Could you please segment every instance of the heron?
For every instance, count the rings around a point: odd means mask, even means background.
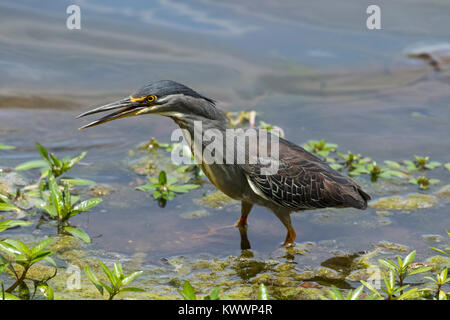
[[[261,172],[262,162],[250,163],[211,163],[200,161],[199,166],[213,185],[228,196],[241,202],[241,215],[236,224],[241,234],[241,249],[251,248],[246,234],[248,217],[254,205],[265,207],[275,214],[288,231],[282,246],[288,247],[293,246],[296,236],[290,217],[292,212],[332,207],[366,209],[370,196],[353,180],[333,169],[323,160],[294,143],[278,136],[278,166],[277,171],[269,174]],[[194,157],[201,157],[200,152],[206,147],[202,143],[200,148],[196,148],[192,142],[195,121],[202,123],[204,130],[214,129],[224,133],[230,126],[229,120],[225,113],[216,106],[215,100],[207,97],[180,83],[170,80],[151,81],[127,97],[80,114],[77,118],[109,111],[109,113],[98,119],[81,127],[83,129],[99,125],[117,119],[147,114],[164,116],[172,119],[190,138],[186,137]],[[238,152],[248,153],[249,145],[245,144]]]

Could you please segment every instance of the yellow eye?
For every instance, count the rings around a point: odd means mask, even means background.
[[[145,100],[147,103],[151,103],[155,101],[156,100],[156,96],[152,95],[148,96],[145,98]]]

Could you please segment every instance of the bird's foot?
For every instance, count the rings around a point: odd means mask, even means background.
[[[234,227],[247,229],[247,218],[243,218],[241,217],[234,225]]]
[[[295,242],[285,242],[281,244],[282,247],[289,248],[295,247]]]

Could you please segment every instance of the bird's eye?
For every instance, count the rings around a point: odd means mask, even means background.
[[[145,98],[145,100],[147,103],[151,103],[155,101],[156,100],[156,96],[152,95],[148,96]]]

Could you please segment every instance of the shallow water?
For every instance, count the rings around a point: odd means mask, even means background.
[[[139,180],[145,181],[145,176],[138,176],[130,166],[143,152],[129,156],[129,151],[152,137],[167,143],[175,125],[170,119],[148,116],[120,120],[87,130],[77,131],[84,122],[74,117],[91,106],[109,102],[128,94],[149,80],[172,79],[185,83],[201,93],[218,100],[218,105],[227,111],[256,110],[260,119],[283,128],[288,139],[300,144],[312,139],[322,139],[339,144],[339,150],[363,154],[379,161],[412,159],[414,155],[425,155],[443,163],[450,162],[450,89],[450,69],[437,72],[424,61],[405,58],[407,47],[429,43],[445,43],[450,37],[449,5],[443,1],[386,1],[381,4],[385,17],[382,30],[372,32],[365,29],[365,7],[358,0],[339,6],[329,1],[300,4],[287,2],[279,7],[231,2],[221,5],[207,1],[178,4],[172,1],[136,2],[125,4],[79,1],[83,16],[81,31],[68,31],[64,25],[66,2],[50,1],[38,8],[19,1],[1,4],[0,18],[5,26],[0,29],[0,94],[4,97],[0,110],[0,142],[16,146],[15,150],[1,153],[0,168],[14,167],[20,163],[37,158],[34,142],[38,141],[59,156],[74,155],[88,150],[88,156],[70,172],[71,176],[91,179],[114,189],[93,212],[77,216],[72,222],[87,231],[93,241],[89,248],[131,256],[136,253],[143,254],[145,263],[159,264],[162,258],[180,255],[197,259],[200,254],[221,258],[240,255],[238,230],[230,227],[239,217],[239,205],[233,204],[216,209],[199,205],[196,199],[215,191],[210,183],[185,195],[179,195],[162,210],[150,195],[134,189]],[[325,250],[314,259],[295,255],[295,263],[315,267],[336,254],[366,252],[381,240],[400,243],[419,252],[420,257],[430,256],[423,234],[442,234],[450,225],[448,201],[440,200],[438,205],[428,209],[396,212],[386,218],[378,216],[375,209],[360,211],[351,209],[314,211],[294,215],[293,220],[298,242],[333,243],[329,251]],[[254,253],[263,259],[278,251],[285,234],[284,228],[272,213],[255,206],[249,218],[248,234]],[[383,181],[373,184],[361,177],[358,181],[376,199],[382,196],[419,192],[414,185],[393,186]],[[440,187],[450,182],[450,173],[440,167],[428,175],[440,178]],[[402,7],[408,5],[415,22],[414,26],[406,25],[411,20],[393,19],[404,14]],[[205,209],[210,215],[196,219],[186,219],[181,215]],[[44,224],[40,232],[54,235],[55,230]],[[37,172],[24,172],[25,179],[37,179]],[[440,188],[434,186],[425,194],[431,194]]]

